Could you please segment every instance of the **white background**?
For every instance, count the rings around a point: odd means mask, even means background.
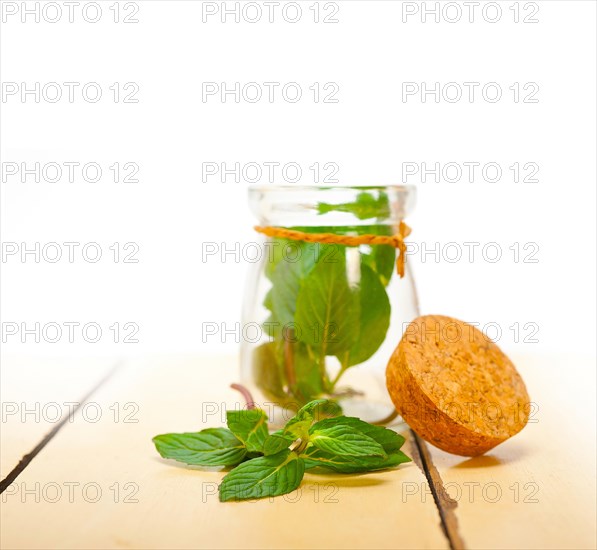
[[[65,336],[56,344],[4,335],[3,354],[128,356],[148,352],[230,351],[237,348],[234,338],[202,340],[202,322],[238,323],[248,262],[201,257],[203,242],[246,243],[255,240],[247,199],[247,181],[202,181],[202,163],[298,162],[304,171],[301,183],[312,183],[312,163],[337,163],[339,184],[418,183],[418,204],[410,219],[413,242],[432,248],[450,243],[480,242],[474,262],[465,257],[456,263],[417,254],[409,258],[418,283],[422,313],[441,313],[480,323],[498,323],[503,332],[500,342],[506,350],[595,352],[595,44],[596,3],[589,1],[498,2],[502,15],[492,24],[483,17],[484,2],[475,8],[473,23],[465,10],[459,22],[450,23],[463,3],[422,22],[421,9],[434,7],[435,2],[337,1],[336,23],[314,23],[313,0],[301,2],[302,16],[298,23],[285,22],[280,3],[270,24],[265,13],[257,24],[211,15],[203,22],[204,3],[197,1],[140,1],[136,2],[138,23],[114,23],[114,1],[100,2],[103,14],[98,24],[85,21],[80,3],[70,23],[66,6],[61,20],[53,24],[32,14],[21,20],[22,3],[2,2],[1,69],[3,85],[16,83],[19,93],[1,97],[1,149],[4,170],[10,163],[97,162],[104,169],[101,182],[88,183],[78,174],[75,182],[52,183],[6,175],[2,185],[2,239],[5,243],[100,243],[104,254],[97,264],[84,261],[79,248],[74,262],[36,263],[33,255],[2,258],[1,314],[3,323],[99,323],[105,332],[98,344],[86,343],[76,330],[74,344]],[[407,162],[499,163],[503,173],[499,183],[485,182],[478,169],[474,183],[405,180],[402,166]],[[285,102],[278,87],[274,102],[222,102],[216,95],[202,102],[202,83],[299,82],[304,94],[298,103]],[[402,97],[403,83],[480,82],[473,101],[434,101],[433,95]],[[66,98],[54,103],[19,94],[23,83],[32,88],[36,82],[79,82],[73,104]],[[115,183],[109,165],[132,162],[139,166],[138,183]],[[114,242],[138,244],[137,263],[114,263],[110,247]],[[538,164],[537,183],[513,183],[511,167],[516,162]],[[138,344],[113,343],[113,323],[139,325]],[[338,103],[315,103],[309,85],[336,82]],[[115,103],[111,84],[137,83],[136,103]],[[512,244],[537,243],[536,264],[513,260]],[[536,103],[515,102],[510,85],[537,84]],[[516,343],[509,327],[519,322],[523,340],[525,323],[537,324],[536,343]],[[104,94],[97,104],[82,100],[81,87],[90,81],[100,83]],[[483,259],[479,249],[490,241],[500,244],[503,258],[494,264]],[[498,82],[504,95],[496,104],[485,100],[479,90],[487,82]],[[133,10],[120,2],[120,18]],[[320,18],[333,10],[320,2]],[[485,15],[496,18],[495,2]],[[526,15],[539,22],[521,22]]]

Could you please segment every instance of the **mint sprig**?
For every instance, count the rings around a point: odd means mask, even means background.
[[[228,428],[212,428],[195,433],[165,434],[154,437],[153,441],[161,457],[174,459],[192,465],[234,467],[223,479],[219,491],[220,501],[246,500],[287,494],[299,486],[306,470],[318,468],[339,473],[359,473],[395,467],[411,460],[400,449],[405,441],[403,437],[389,429],[369,424],[357,418],[340,416],[340,408],[333,400],[319,399],[307,404],[280,430],[270,435],[267,428],[267,415],[261,410],[227,411]]]
[[[320,397],[340,397],[347,389],[337,387],[347,369],[364,363],[378,351],[386,337],[391,317],[391,305],[386,288],[395,272],[396,249],[389,245],[360,246],[357,250],[340,244],[311,242],[272,238],[272,251],[265,265],[265,275],[272,284],[263,302],[268,314],[262,326],[271,341],[260,344],[253,352],[252,363],[255,382],[268,399],[285,406],[303,405]],[[295,230],[311,233],[332,233],[342,235],[392,235],[395,229],[386,223],[391,211],[389,196],[380,189],[369,189],[358,194],[354,202],[337,204],[318,203],[318,213],[343,212],[351,214],[360,220],[370,220],[371,225],[290,227]],[[329,363],[340,363],[340,369],[331,378],[328,367]],[[359,276],[349,278],[348,263]]]

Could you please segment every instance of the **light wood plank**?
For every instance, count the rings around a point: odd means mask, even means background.
[[[0,435],[0,479],[4,479],[7,475],[18,463],[24,455],[28,453],[80,403],[82,399],[113,367],[117,362],[113,359],[90,358],[83,360],[71,357],[45,359],[38,357],[21,357],[3,356],[0,369],[1,430]],[[91,415],[94,411],[90,408],[85,411]]]
[[[447,493],[459,503],[455,511],[462,537],[468,548],[515,548],[596,549],[595,444],[595,361],[589,358],[550,356],[512,356],[525,381],[532,401],[537,404],[537,411],[523,431],[482,457],[468,459],[451,455],[428,445],[434,464],[438,470]]]
[[[2,548],[62,548],[322,548],[447,548],[447,542],[441,530],[439,516],[432,499],[403,501],[404,488],[420,486],[426,479],[414,462],[402,466],[397,470],[357,476],[307,474],[300,492],[270,500],[223,504],[218,501],[217,487],[223,473],[189,468],[162,460],[155,452],[151,440],[152,435],[169,431],[190,431],[223,424],[221,417],[202,414],[206,403],[212,402],[222,411],[238,402],[240,397],[227,386],[236,379],[236,361],[217,358],[169,358],[139,361],[118,372],[93,398],[98,403],[138,403],[137,423],[114,422],[112,418],[103,418],[96,424],[75,422],[66,426],[48,445],[41,460],[33,461],[4,496],[2,507]],[[85,502],[81,489],[88,482],[101,488],[102,496],[97,503]],[[43,498],[43,490],[50,492],[56,486],[62,488],[62,497],[53,503]],[[33,489],[39,484],[40,502],[35,504],[33,496],[23,496],[22,488]],[[71,503],[68,498],[67,482],[78,483]],[[138,492],[130,497],[136,502],[122,503],[122,498],[136,488]],[[115,483],[120,489],[120,503],[114,499]],[[55,498],[56,490],[48,496]]]

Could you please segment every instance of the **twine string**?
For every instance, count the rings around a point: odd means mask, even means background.
[[[401,278],[404,277],[406,256],[406,246],[405,239],[411,232],[411,228],[404,222],[400,221],[396,235],[388,236],[367,234],[355,236],[341,235],[333,233],[310,233],[278,227],[268,226],[254,226],[256,231],[267,236],[314,243],[337,244],[348,246],[371,245],[389,245],[399,250],[396,262],[397,272]]]

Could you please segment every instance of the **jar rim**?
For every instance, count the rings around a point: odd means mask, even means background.
[[[287,185],[255,185],[248,188],[249,203],[251,210],[260,221],[260,225],[289,226],[319,226],[323,225],[338,226],[371,225],[371,223],[396,224],[407,216],[412,209],[416,200],[416,185],[357,186]],[[375,204],[371,205],[359,212],[348,207],[354,204],[362,193],[374,195],[379,202],[384,194],[388,202],[385,208],[381,207],[381,201],[377,211]]]

